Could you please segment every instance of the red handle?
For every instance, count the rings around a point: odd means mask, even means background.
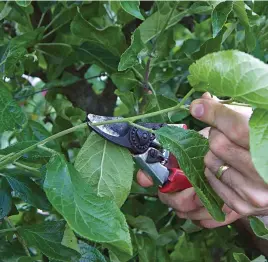
[[[170,174],[168,180],[165,185],[161,188],[159,190],[160,192],[165,193],[169,193],[179,191],[192,187],[192,186],[182,170],[178,168],[170,168],[171,173]]]
[[[177,160],[174,155],[171,154],[169,158],[168,162],[166,166],[169,169],[170,173],[168,180],[164,185],[163,187],[159,188],[159,191],[163,193],[168,193],[180,191],[192,187],[192,186],[188,179],[185,175],[183,171],[181,170]],[[182,127],[184,129],[188,129],[187,125],[183,124]]]

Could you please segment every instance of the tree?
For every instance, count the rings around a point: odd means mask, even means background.
[[[88,128],[85,119],[87,113],[111,116],[123,116],[123,122],[144,121],[174,123],[186,123],[191,130],[183,130],[173,127],[164,127],[155,132],[160,142],[179,159],[186,158],[181,167],[185,172],[203,203],[216,220],[222,221],[225,217],[221,210],[223,203],[204,179],[204,174],[193,167],[203,165],[202,158],[208,149],[207,141],[196,132],[205,126],[190,116],[188,106],[206,90],[217,96],[225,103],[246,104],[255,108],[250,123],[250,136],[251,152],[255,166],[262,177],[267,181],[267,159],[262,158],[268,144],[267,123],[268,114],[267,17],[267,5],[260,1],[145,2],[133,1],[69,1],[55,2],[8,1],[0,3],[0,129],[1,133],[0,184],[0,261],[209,261],[249,261],[259,256],[258,252],[245,251],[246,247],[233,226],[210,230],[201,229],[188,220],[178,219],[172,211],[158,200],[155,189],[145,189],[138,186],[132,175],[138,170],[128,151],[106,141]],[[250,218],[252,228],[258,236],[267,239],[267,228],[256,218]],[[197,163],[188,149],[192,144],[199,145],[195,153],[202,159]],[[258,261],[266,261],[262,256]]]

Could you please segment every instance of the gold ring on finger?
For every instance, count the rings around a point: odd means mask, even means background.
[[[226,165],[222,165],[222,167],[221,165],[216,174],[216,176],[219,180],[220,178],[226,170],[230,168],[230,167]]]

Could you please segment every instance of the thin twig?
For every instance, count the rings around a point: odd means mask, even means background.
[[[33,150],[39,146],[42,145],[46,144],[48,142],[68,134],[76,131],[79,129],[86,128],[88,125],[88,123],[83,123],[81,124],[65,130],[53,135],[26,148],[18,152],[2,161],[0,159],[0,168],[1,168],[10,163],[12,163],[18,159],[26,153]],[[116,119],[93,123],[89,124],[92,126],[98,126],[106,124],[120,123],[127,122],[133,122],[140,119],[147,118],[163,114],[180,109],[187,99],[193,94],[195,90],[191,89],[180,102],[178,105],[172,107],[149,113],[141,115],[134,116],[126,118]]]
[[[20,100],[20,99],[29,97],[42,92],[50,90],[54,88],[60,88],[63,86],[52,86],[52,87],[40,89],[40,90],[33,92],[30,94],[24,96],[20,96],[16,98],[16,100]],[[104,75],[104,73],[102,73],[100,74],[95,76],[89,77],[87,78],[79,79],[76,81],[71,84],[76,84],[83,81],[88,80],[94,79],[100,77]]]
[[[0,234],[3,234],[9,232],[13,232],[17,231],[20,227],[13,227],[9,228],[0,230]]]
[[[42,13],[42,14],[37,27],[38,29],[41,25],[45,16],[46,12]]]
[[[40,174],[40,171],[39,173],[38,169],[25,165],[19,162],[15,162],[17,161],[13,162],[14,165],[18,167],[29,171],[32,172]]]
[[[147,128],[138,124],[132,122],[128,122],[129,124],[142,130],[147,131],[151,133],[153,133],[153,130],[149,128]]]

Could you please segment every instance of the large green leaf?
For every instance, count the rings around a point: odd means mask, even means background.
[[[226,1],[218,4],[213,10],[211,16],[213,33],[213,37],[216,37],[226,22],[229,14],[230,14],[233,8],[233,1]]]
[[[176,158],[177,158],[181,168],[184,172],[193,186],[197,194],[204,205],[208,210],[211,215],[218,221],[224,221],[224,215],[221,209],[223,205],[223,202],[213,190],[210,186],[206,180],[204,173],[205,168],[203,159],[208,150],[208,140],[206,139],[196,132],[192,130],[185,130],[182,128],[172,127],[166,126],[156,131],[157,137],[162,146],[173,153]]]
[[[128,13],[139,19],[144,20],[144,18],[140,11],[139,7],[140,3],[140,1],[120,1],[120,4],[123,9]]]
[[[6,171],[4,174],[7,180],[11,187],[15,192],[17,196],[27,203],[28,203],[42,210],[50,210],[51,206],[47,199],[47,198],[43,190],[32,180],[28,177],[21,175],[13,174],[11,170],[10,172]]]
[[[268,240],[268,229],[262,221],[257,217],[249,216],[250,225],[254,233],[259,237],[263,239],[264,239]]]
[[[118,66],[118,71],[123,71],[138,64],[139,62],[139,58],[140,54],[146,47],[141,38],[140,30],[138,29],[137,29],[132,36],[131,44],[127,50],[123,53],[120,59],[120,62]]]
[[[95,44],[100,45],[105,49],[110,51],[111,52],[115,55],[120,56],[120,55],[124,50],[126,48],[124,36],[122,32],[121,33],[121,28],[117,26],[111,26],[104,29],[98,29],[91,24],[86,20],[83,18],[81,14],[77,14],[71,24],[71,32],[76,36],[84,39]]]
[[[268,111],[263,109],[257,109],[259,108],[255,109],[251,117],[249,122],[250,130],[250,151],[254,165],[260,176],[267,182],[268,182],[268,159],[263,155],[265,155],[267,151],[268,141]]]
[[[79,241],[79,246],[81,255],[80,262],[106,262],[106,260],[104,256],[100,253],[100,251],[92,246],[89,245],[82,241]]]
[[[59,155],[54,155],[47,166],[47,172],[44,187],[49,200],[57,211],[65,218],[71,228],[83,237],[98,242],[106,242],[115,253],[120,252],[128,255],[132,253],[131,243],[127,225],[124,217],[115,203],[110,199],[103,197],[98,197],[91,186],[85,182],[80,173],[70,164],[65,161],[63,156]]]
[[[112,199],[120,206],[124,203],[130,191],[133,175],[133,160],[128,150],[124,148],[117,146],[98,135],[94,132],[92,132],[87,139],[79,153],[75,162],[75,167],[80,173],[84,183],[90,185],[98,197],[106,197]]]
[[[27,122],[27,119],[25,114],[19,105],[13,100],[11,95],[8,90],[6,90],[5,86],[1,86],[0,91],[0,133],[6,131],[11,131],[15,129],[19,129],[23,127]]]
[[[12,201],[11,190],[6,180],[5,179],[1,179],[0,182],[0,220],[7,216],[11,210],[12,206]]]
[[[266,64],[250,55],[236,50],[230,51],[222,51],[206,55],[191,65],[189,69],[190,73],[188,79],[193,88],[198,91],[208,91],[217,96],[228,96],[240,101],[248,103],[253,106],[268,109],[268,67]]]
[[[29,246],[33,246],[38,248],[43,253],[50,258],[55,259],[61,261],[69,261],[72,259],[76,259],[80,257],[80,254],[76,251],[67,247],[63,246],[61,243],[63,236],[64,231],[66,222],[62,220],[63,221],[52,221],[34,225],[20,227],[18,231],[23,238]]]

